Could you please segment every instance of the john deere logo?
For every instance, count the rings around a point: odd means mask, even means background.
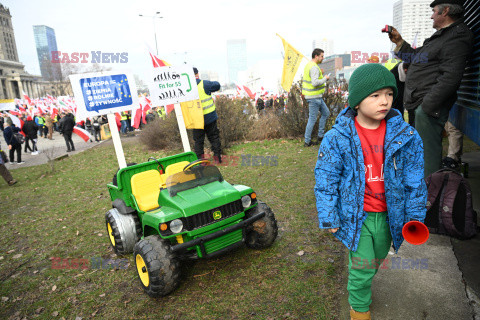
[[[222,216],[221,211],[218,210],[218,211],[213,212],[213,218],[216,220],[220,219]]]

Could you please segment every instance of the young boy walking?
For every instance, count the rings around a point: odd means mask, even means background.
[[[352,74],[349,84],[349,107],[340,113],[333,128],[325,135],[319,150],[317,163],[315,169],[315,194],[320,228],[330,230],[349,250],[349,276],[347,289],[349,293],[350,314],[352,319],[370,319],[371,285],[373,278],[388,252],[392,241],[396,253],[403,241],[402,228],[405,223],[412,220],[423,221],[425,217],[427,192],[424,180],[424,164],[422,140],[414,128],[407,124],[397,110],[390,108],[397,93],[395,78],[386,68],[378,64],[367,64],[360,67]]]

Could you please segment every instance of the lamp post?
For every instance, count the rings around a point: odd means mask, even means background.
[[[160,13],[161,12],[156,12],[155,15],[151,16],[139,14],[140,17],[152,18],[154,31],[155,43],[156,49],[156,53],[158,57],[158,47],[156,33],[155,20],[156,18],[160,19],[164,17],[158,16]]]

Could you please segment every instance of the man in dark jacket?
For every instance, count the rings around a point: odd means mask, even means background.
[[[215,162],[221,163],[221,148],[220,133],[217,124],[218,117],[213,99],[210,95],[214,92],[219,91],[221,87],[219,82],[215,81],[201,80],[197,68],[193,68],[199,93],[199,97],[202,105],[204,117],[204,129],[193,129],[194,149],[198,159],[204,158],[204,145],[205,135],[206,135],[211,145],[212,150],[214,154],[214,158]]]
[[[10,118],[7,118],[6,122],[8,126],[4,128],[4,133],[3,131],[5,142],[6,140],[9,150],[9,159],[11,164],[15,164],[14,159],[15,151],[17,155],[17,164],[22,164],[26,163],[22,161],[21,156],[21,144],[15,137],[15,133],[19,133],[21,129],[15,126]]]
[[[432,10],[433,27],[437,30],[430,38],[426,39],[422,47],[414,49],[404,40],[395,28],[389,35],[391,41],[397,45],[394,51],[401,59],[410,64],[406,79],[404,97],[404,105],[407,110],[415,109],[415,127],[419,133],[424,143],[425,165],[425,177],[440,169],[442,165],[442,132],[448,118],[449,112],[457,98],[456,93],[463,75],[467,59],[473,49],[473,35],[462,19],[464,10],[463,6],[463,0],[436,0],[430,4]]]
[[[27,149],[32,152],[32,156],[38,154],[38,150],[36,145],[37,141],[37,133],[39,129],[39,128],[31,116],[27,116],[27,121],[23,124],[22,131],[25,133],[26,137],[25,142],[24,153],[27,153]],[[32,146],[30,149],[29,141],[32,141]]]
[[[65,115],[64,115],[60,121],[60,131],[63,135],[67,146],[67,152],[75,151],[75,148],[73,143],[72,138],[73,129],[75,125],[74,117],[73,114],[69,113]]]

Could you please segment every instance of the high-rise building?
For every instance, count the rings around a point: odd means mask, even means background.
[[[0,99],[4,99],[23,98],[23,91],[31,97],[38,97],[42,89],[40,83],[39,85],[40,76],[32,75],[28,73],[24,70],[24,65],[20,62],[16,46],[15,36],[12,21],[12,16],[9,9],[1,4],[0,5]]]
[[[56,38],[54,29],[44,25],[37,25],[33,27],[38,59],[42,76],[44,79],[49,81],[54,80],[62,80],[61,72],[61,68],[59,63],[52,63],[52,51],[58,51],[57,46]]]
[[[312,50],[312,51],[316,48],[322,49],[324,52],[324,57],[326,57],[330,56],[334,54],[334,44],[333,40],[329,40],[329,39],[324,38],[322,39],[317,39],[313,41]]]
[[[0,10],[0,58],[4,60],[19,62],[17,50],[15,41],[14,32],[11,20],[11,16],[9,10],[3,7]]]
[[[432,27],[433,23],[430,18],[432,14],[432,10],[430,6],[431,0],[399,0],[393,4],[393,25],[399,32],[404,40],[411,44],[415,43],[415,38],[417,47],[422,46],[425,39],[430,37],[436,30]]]
[[[233,40],[227,40],[227,54],[228,72],[229,82],[238,82],[238,72],[247,70],[247,62],[246,43],[246,39],[237,39]]]

